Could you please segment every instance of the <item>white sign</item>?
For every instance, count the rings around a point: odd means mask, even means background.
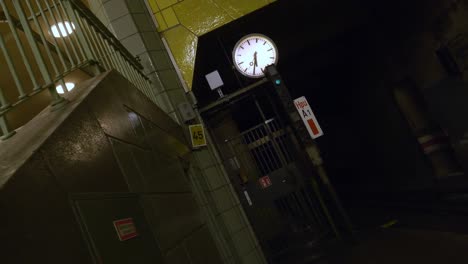
[[[224,85],[224,84],[218,71],[217,70],[205,75],[205,77],[212,91],[213,90],[214,90]]]
[[[301,117],[310,135],[313,139],[315,139],[323,135],[324,134],[312,110],[305,97],[303,96],[294,100],[294,102],[295,106]]]

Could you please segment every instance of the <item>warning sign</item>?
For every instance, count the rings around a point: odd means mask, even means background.
[[[305,97],[304,96],[294,100],[294,104],[302,119],[310,135],[313,139],[317,138],[323,135],[324,134],[312,110]]]
[[[132,218],[125,218],[127,219],[122,219],[114,221],[113,222],[115,228],[120,241],[124,241],[135,237],[138,236],[138,235],[134,222]]]
[[[262,189],[268,188],[268,187],[272,185],[272,183],[269,177],[270,176],[263,176],[265,177],[261,177],[259,180],[260,185]]]
[[[192,145],[195,149],[197,147],[206,146],[207,145],[206,140],[203,124],[197,124],[195,125],[191,125],[190,124],[189,129],[191,136]]]

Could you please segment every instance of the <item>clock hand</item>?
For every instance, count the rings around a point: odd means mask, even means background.
[[[254,64],[253,67],[254,65],[253,71],[254,76],[255,74],[255,70],[258,65],[257,62],[257,52],[254,52]]]
[[[257,61],[257,52],[255,52],[254,55],[254,65],[257,66],[258,66]]]

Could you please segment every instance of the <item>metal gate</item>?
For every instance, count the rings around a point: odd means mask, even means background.
[[[323,209],[320,198],[312,192],[310,185],[298,160],[300,147],[290,129],[276,116],[242,132],[239,136],[226,140],[231,155],[227,160],[230,171],[235,173],[239,177],[232,177],[241,202],[263,249],[270,263],[296,263],[282,258],[297,246],[311,245],[330,233],[330,226],[327,220],[326,213]]]

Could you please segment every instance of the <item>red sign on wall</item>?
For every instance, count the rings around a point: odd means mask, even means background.
[[[261,185],[262,189],[264,189],[272,185],[272,183],[269,177],[270,176],[264,176],[259,179],[260,187]]]
[[[124,219],[113,221],[114,226],[116,230],[120,241],[124,241],[135,237],[138,236],[138,235],[134,222],[132,218],[128,218]]]

